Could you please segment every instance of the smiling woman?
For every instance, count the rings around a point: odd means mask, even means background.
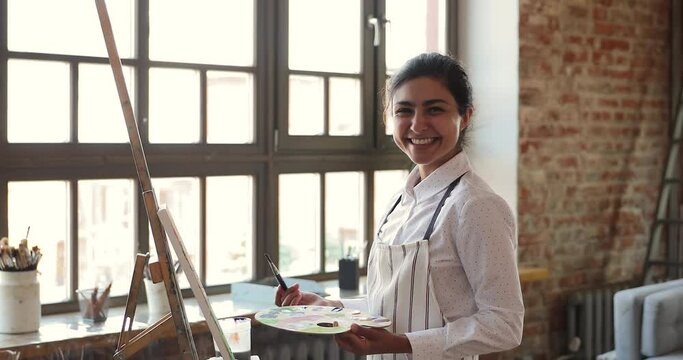
[[[387,87],[387,108],[394,122],[393,137],[396,144],[417,166],[410,174],[401,192],[394,197],[382,220],[370,253],[367,268],[368,298],[337,301],[325,300],[314,294],[301,292],[296,284],[285,290],[278,288],[275,301],[280,305],[314,304],[367,310],[372,316],[383,316],[393,321],[388,329],[372,329],[353,325],[350,331],[335,336],[337,341],[343,349],[359,354],[373,355],[369,359],[408,358],[408,352],[416,359],[435,359],[450,358],[477,359],[479,355],[513,348],[520,344],[524,311],[515,255],[516,245],[515,221],[508,205],[473,171],[462,145],[464,132],[469,125],[472,114],[471,86],[461,65],[451,57],[435,53],[426,53],[409,60],[391,79]]]

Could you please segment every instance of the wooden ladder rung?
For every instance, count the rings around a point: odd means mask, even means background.
[[[657,219],[655,223],[657,224],[655,225],[674,225],[678,224],[679,225],[683,225],[683,219],[666,218],[664,219]]]
[[[651,266],[661,266],[676,267],[683,268],[683,263],[670,261],[658,260],[651,260],[647,263]]]

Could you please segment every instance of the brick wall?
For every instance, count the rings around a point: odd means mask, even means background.
[[[552,274],[548,281],[524,285],[527,312],[523,346],[505,358],[521,354],[534,354],[536,359],[550,359],[566,353],[565,306],[567,294],[577,289],[635,279],[641,271],[667,147],[670,100],[669,0],[520,0],[520,20],[519,209],[519,258],[521,264],[548,266]]]

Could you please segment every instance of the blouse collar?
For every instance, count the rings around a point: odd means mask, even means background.
[[[450,183],[463,174],[471,169],[471,165],[468,157],[464,150],[457,154],[431,173],[426,178],[421,180],[419,170],[416,165],[407,178],[403,193],[403,198],[402,202],[412,198],[418,203],[430,198],[445,189]]]

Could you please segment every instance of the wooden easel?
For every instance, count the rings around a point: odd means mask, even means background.
[[[196,297],[214,339],[223,357],[234,360],[234,356],[220,328],[196,273],[189,260],[178,232],[169,213],[164,209],[160,210],[153,190],[146,160],[134,114],[124,79],[121,61],[116,47],[111,24],[104,0],[95,0],[107,50],[126,124],[135,165],[142,192],[146,213],[151,227],[159,262],[150,264],[153,282],[163,281],[171,312],[133,338],[127,339],[132,327],[137,301],[137,297],[142,284],[142,277],[144,266],[149,260],[149,254],[138,254],[136,260],[122,326],[114,359],[121,360],[128,358],[155,340],[174,330],[177,337],[180,352],[183,359],[199,360],[198,355],[184,308],[182,296],[167,247],[166,231],[169,234],[182,268],[189,280],[193,293]],[[161,222],[160,214],[165,219],[165,229]]]

